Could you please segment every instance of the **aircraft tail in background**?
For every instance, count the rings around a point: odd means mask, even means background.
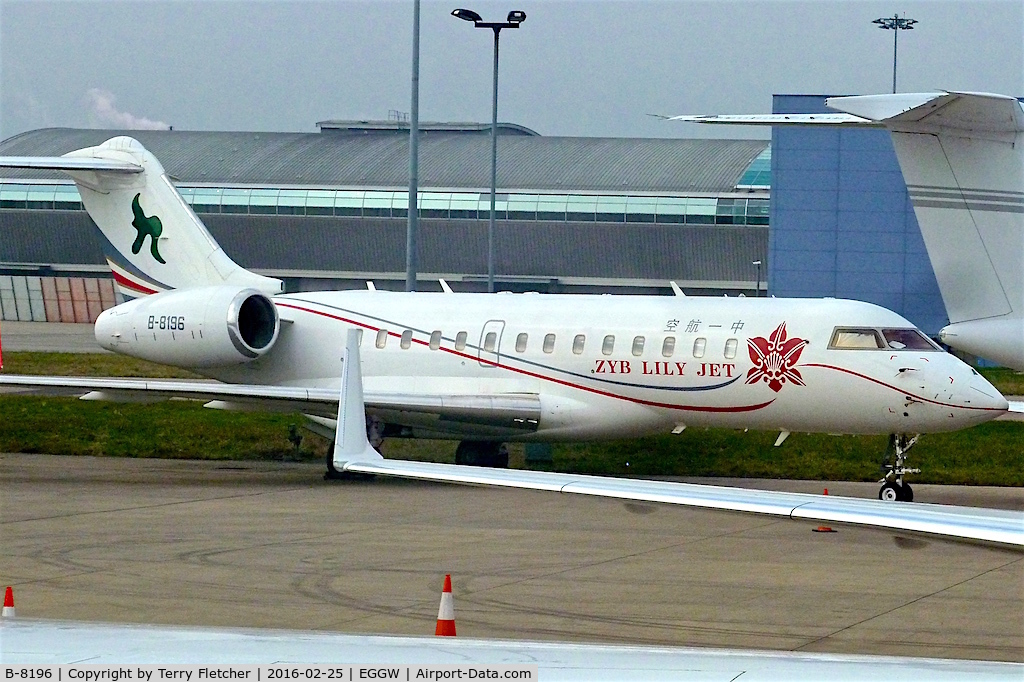
[[[119,290],[126,299],[169,290],[211,285],[232,284],[255,288],[266,294],[277,294],[283,289],[280,281],[247,271],[227,256],[176,189],[158,160],[134,138],[123,136],[113,138],[100,145],[71,152],[61,157],[0,157],[0,167],[11,167],[62,170],[74,179],[86,210],[103,235],[104,252]]]
[[[1017,368],[1024,368],[1024,108],[1017,98],[993,94],[948,92],[942,93],[839,97],[826,100],[828,107],[883,125],[889,130],[951,324],[939,333],[944,342],[973,354]]]
[[[1016,98],[999,94],[956,92],[890,94],[828,98],[825,105],[842,113],[814,114],[724,115],[677,116],[670,120],[732,125],[816,125],[854,127],[883,127],[889,130],[950,322],[939,335],[950,346],[1024,371],[1024,104]]]

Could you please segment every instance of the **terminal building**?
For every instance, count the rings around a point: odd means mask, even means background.
[[[498,290],[561,293],[671,293],[670,280],[689,294],[731,295],[836,296],[875,302],[901,313],[933,335],[946,322],[942,303],[887,132],[866,130],[775,129],[772,140],[711,140],[548,137],[514,124],[499,124],[494,278]],[[126,133],[152,151],[225,251],[242,266],[284,280],[287,291],[360,287],[404,289],[408,185],[408,125],[390,122],[326,121],[316,133],[216,132],[41,129],[0,141],[2,156],[58,155]],[[0,169],[0,311],[5,319],[89,320],[114,301],[100,242],[69,178],[52,172]],[[485,291],[490,200],[490,126],[478,124],[420,124],[418,289],[439,291],[442,277],[457,291]],[[775,112],[821,110],[824,97],[776,96]]]

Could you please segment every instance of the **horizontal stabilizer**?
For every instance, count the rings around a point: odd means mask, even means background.
[[[668,118],[667,120],[696,123],[730,125],[770,125],[775,126],[798,125],[837,125],[877,127],[879,124],[867,119],[847,114],[824,114],[766,114],[734,115],[682,115]]]
[[[913,94],[834,97],[826,99],[826,106],[853,116],[881,123],[894,130],[916,132],[959,131],[965,133],[1024,133],[1024,108],[1016,98],[1003,95],[984,93],[942,92]]]
[[[72,171],[96,171],[131,174],[143,172],[144,168],[140,165],[129,162],[96,158],[44,157],[9,156],[0,158],[0,167],[9,168]]]

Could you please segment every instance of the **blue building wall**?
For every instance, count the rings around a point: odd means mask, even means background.
[[[774,127],[772,137],[770,229],[768,267],[769,292],[778,297],[839,297],[873,302],[899,313],[932,336],[949,322],[889,134],[881,129],[806,127]],[[817,113],[830,111],[824,105],[825,96],[775,95],[773,113]]]

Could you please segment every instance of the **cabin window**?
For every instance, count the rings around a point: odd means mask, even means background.
[[[645,336],[636,336],[633,340],[631,351],[633,356],[640,356],[643,354],[645,343]]]
[[[388,331],[385,329],[380,329],[377,333],[375,342],[376,348],[381,349],[385,348],[388,336]]]
[[[881,329],[883,336],[889,349],[898,350],[918,350],[941,351],[942,349],[918,329]]]
[[[429,344],[429,348],[432,350],[438,350],[440,346],[442,336],[442,332],[439,330],[434,330],[431,334]]]
[[[577,334],[574,338],[572,349],[573,353],[578,355],[583,353],[585,344],[585,335],[581,334]]]
[[[402,332],[401,338],[400,345],[402,349],[410,349],[413,335],[413,331],[408,329]]]
[[[733,359],[736,357],[738,346],[738,340],[735,338],[731,338],[726,341],[724,351],[724,357],[727,359]]]
[[[522,353],[526,351],[528,338],[528,333],[520,333],[517,337],[515,346],[516,352]]]
[[[489,332],[485,335],[483,347],[485,351],[490,352],[494,352],[496,347],[497,340],[497,336],[496,332]]]
[[[549,354],[553,352],[555,343],[556,336],[553,332],[545,335],[543,343],[543,352]]]
[[[455,344],[455,349],[458,351],[463,351],[466,347],[468,334],[464,331],[459,331],[456,337]]]
[[[704,356],[706,347],[706,338],[701,337],[696,339],[695,340],[693,346],[693,358],[701,358]]]
[[[661,354],[666,358],[671,357],[674,353],[676,339],[672,335],[664,338]]]
[[[834,331],[828,348],[837,349],[880,349],[885,347],[880,335],[875,329],[843,328],[838,328]]]
[[[614,335],[606,335],[603,340],[602,347],[602,353],[605,355],[610,355],[613,353],[614,349],[615,338]]]

